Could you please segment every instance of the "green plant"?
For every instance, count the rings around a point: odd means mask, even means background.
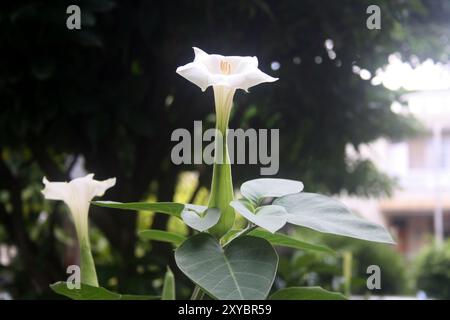
[[[441,246],[434,244],[432,244],[425,248],[423,250],[416,259],[415,263],[416,281],[416,286],[418,290],[423,290],[430,296],[434,298],[450,299],[450,241],[448,241]]]
[[[302,229],[294,232],[292,236],[300,240],[308,238],[315,238],[315,242],[321,245],[325,245],[335,250],[335,255],[329,255],[316,251],[300,251],[285,255],[280,264],[280,280],[283,285],[290,286],[300,286],[311,285],[320,286],[328,290],[340,288],[352,295],[383,295],[387,294],[394,295],[411,294],[410,276],[403,257],[394,248],[380,244],[358,241],[350,238],[346,238],[329,235],[313,235],[308,230]],[[367,289],[367,280],[369,276],[366,269],[372,265],[379,266],[381,271],[381,288],[373,290]],[[346,273],[352,275],[350,279],[345,280],[344,259],[346,255],[352,267]]]
[[[268,297],[278,269],[278,255],[273,246],[284,246],[324,252],[329,249],[297,240],[276,232],[287,224],[301,226],[321,232],[385,243],[393,243],[391,236],[383,227],[370,223],[354,214],[338,201],[319,194],[303,192],[303,182],[288,179],[266,178],[250,180],[241,185],[242,199],[233,200],[233,185],[231,179],[231,166],[228,155],[226,136],[229,116],[235,91],[248,88],[263,82],[271,82],[277,80],[259,71],[256,57],[226,57],[218,55],[209,55],[195,47],[195,61],[179,68],[177,72],[200,87],[204,91],[209,86],[213,86],[215,97],[217,130],[214,169],[209,205],[205,206],[167,202],[153,203],[123,203],[107,201],[92,202],[99,206],[119,209],[156,211],[178,218],[197,233],[185,239],[170,232],[150,230],[140,233],[146,237],[172,243],[176,247],[175,260],[178,267],[195,285],[191,299],[201,299],[205,294],[216,299],[264,299]],[[65,183],[46,181],[45,196],[49,199],[65,201],[72,213],[81,245],[81,257],[90,256],[90,247],[82,245],[87,238],[87,216],[90,200],[96,195],[100,196],[110,187],[115,184],[115,180],[97,181],[88,176]],[[93,263],[81,265],[82,284],[80,289],[71,289],[61,282],[52,286],[55,292],[74,298],[85,299],[90,297],[110,299],[126,299],[131,296],[112,293],[98,286]],[[343,299],[343,295],[314,287],[306,288],[297,287],[283,289],[270,296],[275,299]],[[162,294],[163,299],[174,299],[174,278],[169,271],[166,276]],[[235,211],[247,219],[247,224],[243,229],[234,230]],[[142,299],[154,299],[154,296],[143,296]]]

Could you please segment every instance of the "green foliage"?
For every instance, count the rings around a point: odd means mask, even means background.
[[[244,183],[241,187],[241,192],[246,199],[235,200],[230,203],[232,207],[252,223],[274,233],[287,223],[307,227],[322,232],[346,236],[375,242],[394,243],[390,235],[382,226],[374,224],[354,214],[340,202],[331,198],[319,194],[299,192],[303,189],[303,184],[298,181],[283,179],[275,179],[267,178],[252,180]],[[264,198],[272,198],[271,204],[261,205]]]
[[[277,246],[284,247],[301,250],[310,251],[308,250],[314,251],[331,254],[335,254],[335,251],[326,246],[322,245],[318,245],[299,240],[293,237],[279,233],[273,234],[264,230],[254,230],[248,233],[248,235],[262,238],[270,242],[273,246]],[[232,236],[238,233],[240,230],[233,230],[226,236]]]
[[[266,205],[256,208],[253,207],[250,202],[244,199],[236,200],[231,202],[231,206],[239,213],[249,221],[254,224],[271,232],[274,233],[285,225],[287,221],[287,216],[286,211],[283,207],[275,205]]]
[[[342,294],[328,291],[322,288],[318,287],[291,287],[289,288],[281,289],[270,296],[269,300],[345,300],[345,298]]]
[[[205,233],[201,233],[186,240],[175,252],[175,258],[177,265],[185,275],[214,298],[225,300],[235,299],[246,300],[265,299],[268,294],[274,280],[278,263],[278,258],[277,254],[268,241],[260,238],[245,236],[236,239],[223,249],[213,237]]]
[[[0,38],[3,62],[0,69],[0,242],[16,246],[19,254],[5,272],[14,276],[5,286],[17,298],[47,297],[48,285],[66,276],[60,252],[70,250],[72,236],[65,212],[59,205],[44,205],[40,193],[42,175],[56,181],[68,180],[75,163],[83,161],[87,169],[101,177],[116,176],[118,183],[109,196],[117,201],[144,200],[151,196],[157,201],[173,201],[175,185],[181,170],[198,170],[200,187],[209,187],[209,169],[203,165],[177,167],[170,162],[170,135],[174,128],[191,128],[193,119],[203,119],[206,124],[213,124],[213,108],[204,107],[207,99],[176,76],[174,69],[189,57],[186,48],[197,45],[211,52],[258,56],[262,70],[266,71],[272,61],[278,61],[282,67],[273,74],[281,80],[270,90],[255,88],[252,95],[240,94],[231,122],[231,127],[279,128],[283,138],[280,142],[280,175],[302,180],[309,190],[333,193],[346,190],[352,193],[377,195],[389,191],[392,182],[367,161],[350,162],[345,156],[345,148],[348,143],[358,146],[382,136],[398,138],[415,130],[410,120],[391,112],[389,106],[394,97],[381,87],[375,87],[353,75],[352,66],[357,64],[373,72],[384,65],[389,54],[398,50],[406,58],[413,54],[420,58],[431,57],[441,61],[442,36],[448,36],[448,0],[376,1],[384,11],[382,33],[364,28],[365,10],[373,1],[296,1],[220,1],[212,7],[207,0],[170,2],[82,0],[82,31],[68,31],[65,25],[66,9],[73,1],[39,1],[3,2],[0,6]],[[110,214],[106,208],[94,207],[90,216],[99,236],[92,244],[100,282],[120,291],[152,292],[164,275],[165,267],[172,259],[170,251],[136,239],[136,215]],[[234,173],[237,184],[258,175],[259,166],[236,166]],[[167,227],[167,217],[156,212],[151,227],[163,230]],[[326,39],[333,39],[337,60],[329,60],[323,44]],[[190,284],[181,282],[176,286],[184,293]],[[314,62],[315,56],[325,57],[320,65]]]
[[[369,243],[349,243],[349,249],[352,254],[352,273],[351,294],[374,294],[381,295],[385,294],[398,295],[412,294],[409,287],[409,270],[406,262],[400,253],[392,247],[384,245]],[[366,282],[368,277],[367,267],[371,265],[376,265],[380,267],[381,275],[381,290],[368,290]],[[336,240],[336,245],[339,245],[340,240]]]
[[[430,297],[444,299],[450,299],[450,241],[448,241],[440,247],[435,244],[430,245],[422,251],[415,262],[416,274],[416,285],[417,289],[425,291]]]
[[[201,206],[194,206],[200,208],[200,210],[196,210],[193,205],[187,205],[185,210],[182,212],[181,216],[184,222],[187,225],[197,231],[202,232],[207,230],[213,227],[218,223],[221,216],[221,211],[216,208],[208,208]]]
[[[284,207],[287,213],[287,220],[289,223],[313,229],[321,232],[334,234],[356,238],[370,241],[388,243],[394,243],[389,233],[381,226],[369,222],[361,217],[354,214],[340,202],[325,196],[319,194],[307,193],[299,193],[277,198],[272,204]]]
[[[175,295],[175,281],[174,276],[170,268],[168,268],[165,275],[162,293],[161,298],[161,300],[175,300],[176,296]]]
[[[258,179],[247,181],[241,185],[240,189],[242,196],[251,202],[256,208],[260,202],[266,198],[281,197],[289,194],[300,193],[303,189],[303,183],[299,181],[291,180],[287,179],[267,178],[262,178]]]
[[[181,217],[181,213],[185,207],[185,205],[177,203],[165,202],[155,203],[145,202],[141,202],[123,203],[111,201],[93,201],[92,204],[103,207],[119,209],[127,210],[142,211],[149,211],[163,213],[177,217]]]
[[[333,256],[320,254],[314,251],[297,252],[280,261],[280,274],[286,286],[292,286],[319,285],[327,289],[336,290],[344,288],[348,284],[344,283],[343,256],[346,252],[351,253],[351,274],[350,293],[361,295],[381,295],[385,294],[396,295],[411,294],[409,273],[406,262],[399,252],[392,247],[383,244],[373,243],[347,238],[324,234],[317,234],[306,229],[300,229],[294,237],[307,238],[316,238],[315,241],[329,246],[339,254]],[[381,270],[381,290],[368,290],[366,283],[368,276],[366,268],[371,265],[378,265]]]
[[[84,284],[80,285],[80,289],[69,289],[67,283],[63,282],[57,282],[57,283],[50,285],[51,289],[58,294],[62,295],[74,300],[154,300],[160,298],[156,296],[136,295],[120,294],[109,291],[105,288],[92,286]]]
[[[172,243],[177,246],[178,246],[187,239],[184,236],[171,232],[159,230],[144,230],[139,232],[139,237],[145,240],[153,240],[167,242]]]

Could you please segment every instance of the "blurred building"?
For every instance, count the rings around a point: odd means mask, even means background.
[[[398,180],[398,187],[391,198],[377,199],[343,198],[344,202],[353,209],[370,220],[384,225],[389,228],[396,238],[398,249],[408,257],[414,256],[424,244],[432,240],[441,241],[450,236],[450,90],[436,90],[410,93],[403,96],[406,108],[398,104],[393,106],[393,112],[410,112],[423,123],[426,128],[427,133],[423,136],[403,141],[390,141],[381,139],[370,145],[363,147],[362,156],[370,158],[380,169]]]

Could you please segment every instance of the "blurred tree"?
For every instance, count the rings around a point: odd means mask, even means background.
[[[307,239],[327,246],[336,251],[336,255],[313,252],[288,252],[280,261],[280,277],[279,281],[280,287],[289,286],[320,286],[329,290],[344,291],[345,281],[343,274],[343,257],[345,252],[350,252],[352,256],[350,289],[351,295],[405,295],[413,293],[410,287],[407,264],[402,255],[389,245],[370,242],[328,234],[318,234],[311,230],[303,228],[297,228],[294,232],[295,236],[301,239]],[[381,274],[381,288],[372,290],[367,288],[367,280],[371,273],[367,274],[367,268],[372,265],[380,266]]]
[[[302,1],[116,1],[108,0],[58,1],[35,1],[7,2],[0,4],[0,37],[2,62],[0,66],[0,204],[1,242],[16,245],[19,252],[16,266],[8,268],[15,271],[15,296],[23,296],[32,282],[34,292],[41,293],[49,283],[64,276],[63,264],[57,251],[62,249],[57,230],[66,217],[54,206],[47,219],[41,224],[43,202],[39,194],[40,180],[44,174],[51,180],[67,180],[76,159],[84,159],[87,170],[96,173],[98,179],[117,176],[117,186],[107,193],[107,198],[119,201],[139,201],[152,194],[160,201],[172,200],[179,171],[196,169],[200,172],[200,185],[208,185],[212,169],[204,166],[174,166],[170,160],[170,134],[176,128],[192,128],[193,120],[205,119],[212,126],[213,101],[210,89],[206,96],[175,73],[176,67],[193,59],[190,47],[197,46],[208,52],[238,55],[258,55],[262,70],[280,78],[269,90],[263,85],[253,88],[252,94],[238,93],[231,127],[280,128],[280,176],[301,179],[309,190],[333,193],[346,189],[351,193],[378,194],[389,191],[390,180],[368,162],[347,159],[344,152],[347,144],[358,146],[382,136],[397,138],[412,131],[412,122],[391,112],[389,106],[393,97],[380,87],[374,87],[351,71],[357,65],[373,72],[385,63],[389,54],[399,52],[408,59],[410,55],[440,59],[448,40],[448,28],[442,28],[450,10],[448,1],[357,1],[353,0],[329,1],[306,0]],[[136,216],[93,208],[91,218],[115,251],[119,289],[125,290],[136,270],[135,245]],[[379,4],[382,12],[382,30],[366,29],[366,9],[369,4]],[[82,30],[66,29],[66,6],[76,3],[82,10]],[[258,166],[235,166],[233,174],[237,187],[243,180],[260,175]],[[173,263],[162,246],[153,246],[162,254],[152,255],[158,264]],[[155,228],[166,228],[165,217],[157,215],[152,223]],[[278,62],[279,69],[270,71],[271,62]]]
[[[430,298],[445,299],[450,299],[450,241],[446,241],[443,245],[438,245],[433,243],[424,248],[414,262],[415,270],[416,289],[419,290],[425,291]]]

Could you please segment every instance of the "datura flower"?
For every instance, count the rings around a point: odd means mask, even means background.
[[[216,129],[221,132],[222,141],[216,140],[215,158],[211,191],[208,207],[213,208],[218,208],[221,212],[221,216],[219,222],[209,231],[219,237],[225,234],[234,225],[234,210],[229,204],[233,200],[234,196],[231,173],[231,167],[228,153],[227,142],[227,133],[229,118],[233,102],[233,98],[237,89],[242,89],[248,91],[249,88],[264,82],[273,82],[279,80],[264,73],[258,69],[258,61],[257,57],[224,56],[216,54],[208,54],[200,49],[193,47],[195,55],[194,61],[183,66],[177,68],[176,72],[199,87],[204,91],[210,86],[213,86],[214,93],[216,116]]]
[[[242,89],[246,91],[251,87],[266,82],[273,82],[279,80],[264,73],[258,69],[258,61],[257,57],[226,56],[215,54],[208,54],[199,48],[193,47],[195,55],[194,61],[183,66],[177,68],[176,72],[185,78],[198,86],[204,91],[210,86],[216,87],[221,86],[231,89]]]
[[[115,185],[116,179],[112,178],[102,181],[93,180],[94,174],[89,174],[84,177],[74,179],[69,182],[50,182],[44,176],[43,181],[45,187],[42,192],[46,200],[61,200],[65,202],[69,209],[73,219],[80,247],[81,282],[93,286],[98,286],[98,282],[91,251],[88,230],[88,214],[90,202],[94,197],[103,195],[105,191]]]

